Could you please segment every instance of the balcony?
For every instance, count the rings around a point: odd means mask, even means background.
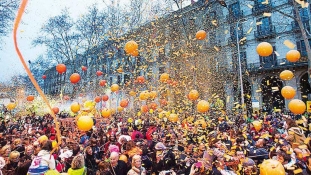
[[[233,11],[229,11],[229,15],[226,16],[227,22],[229,23],[233,23],[237,21],[239,19],[243,18],[244,15],[242,10],[241,10],[236,13],[231,12]]]
[[[254,32],[255,36],[255,38],[259,40],[268,38],[272,38],[276,36],[276,31],[274,26],[270,26],[272,27],[262,29],[258,28],[257,31]]]
[[[231,35],[229,39],[228,37],[228,45],[235,46],[236,46],[237,41],[236,40],[236,35]],[[239,34],[239,39],[240,45],[242,45],[246,43],[246,40],[241,41],[242,38],[246,36],[242,33]]]
[[[271,63],[267,63],[261,62],[247,64],[247,68],[249,72],[260,72],[272,70],[279,69],[281,69],[293,67],[301,67],[309,65],[306,58],[302,58],[297,62],[294,63],[290,62],[287,61],[286,58],[282,58],[284,59],[278,59]]]
[[[292,30],[296,32],[301,32],[301,30],[299,26],[297,21],[293,21],[291,22]],[[305,28],[305,29],[310,30],[310,27],[309,20],[306,20],[302,21],[303,24]]]
[[[269,0],[268,4],[263,4],[256,2],[255,3],[255,4],[252,9],[253,16],[254,15],[261,15],[266,12],[271,12],[272,8],[271,3]]]

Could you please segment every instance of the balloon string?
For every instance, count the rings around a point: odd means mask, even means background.
[[[58,145],[62,144],[61,143],[60,133],[59,126],[59,125],[57,121],[57,118],[52,109],[48,100],[41,89],[31,72],[26,63],[18,47],[17,40],[17,30],[20,23],[21,19],[26,7],[28,0],[22,0],[22,1],[18,10],[17,16],[14,23],[13,36],[15,49],[21,62],[29,77],[32,83],[44,101],[47,105],[50,110],[50,113],[54,120],[54,122],[56,126],[56,134],[58,141]],[[51,153],[53,153],[56,149],[58,147],[55,147],[52,151]]]

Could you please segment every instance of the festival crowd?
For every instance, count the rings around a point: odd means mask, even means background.
[[[30,115],[15,120],[11,118],[3,118],[0,127],[0,175],[41,175],[45,174],[96,175],[193,175],[205,174],[210,175],[253,175],[260,174],[261,164],[268,159],[273,159],[281,163],[288,175],[311,175],[311,159],[310,155],[311,145],[310,136],[311,124],[311,118],[300,115],[292,116],[279,113],[264,114],[260,113],[246,117],[238,114],[229,116],[219,115],[186,117],[182,122],[173,122],[163,119],[155,121],[152,117],[145,117],[144,121],[137,116],[130,117],[114,116],[104,122],[99,123],[89,131],[80,131],[74,126],[60,126],[61,138],[61,144],[57,144],[55,125],[52,117],[48,114],[44,116]]]

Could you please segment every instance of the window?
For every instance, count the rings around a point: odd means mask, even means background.
[[[297,41],[296,43],[297,47],[297,49],[301,54],[302,57],[306,57],[307,55],[306,47],[304,42],[302,39],[301,41]],[[311,47],[311,39],[309,39],[309,44]]]
[[[303,8],[299,7],[299,14],[301,18],[302,21],[308,21],[309,19],[308,12],[307,8]],[[293,10],[293,14],[295,18],[297,17],[295,11],[296,10]]]
[[[247,63],[246,52],[244,51],[242,52],[240,52],[240,56],[241,66],[242,71],[245,71],[247,67]]]
[[[229,8],[229,16],[234,17],[236,19],[240,18],[242,15],[240,10],[240,6],[239,2],[235,2],[237,3],[230,4],[228,10]]]
[[[276,66],[277,62],[277,57],[274,51],[276,50],[275,46],[273,46],[273,52],[270,56],[266,57],[259,56],[260,64],[262,67],[266,68],[270,68],[274,66]]]
[[[271,29],[271,21],[270,17],[266,17],[262,18],[261,17],[258,21],[257,19],[257,22],[261,22],[262,23],[261,25],[257,25],[257,31],[270,31]]]
[[[122,80],[122,79],[121,75],[118,75],[117,78],[117,84],[121,84]]]
[[[124,82],[125,84],[129,82],[130,80],[130,75],[128,74],[124,74]]]

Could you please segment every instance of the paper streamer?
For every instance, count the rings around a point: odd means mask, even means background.
[[[20,23],[21,19],[26,7],[28,0],[22,0],[14,23],[13,36],[14,43],[15,49],[21,62],[29,77],[32,83],[44,101],[47,105],[50,110],[50,113],[54,120],[54,122],[56,126],[56,133],[58,144],[59,146],[61,143],[61,139],[60,135],[59,124],[57,120],[57,118],[52,109],[49,102],[38,84],[33,76],[24,59],[18,47],[17,40],[17,30]],[[53,153],[57,148],[56,146],[52,151],[51,153]]]

